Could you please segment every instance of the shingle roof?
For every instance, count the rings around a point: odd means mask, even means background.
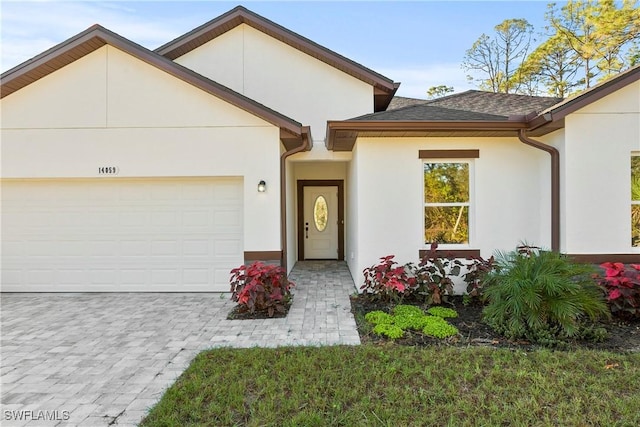
[[[428,104],[421,104],[419,105],[411,105],[393,110],[365,115],[350,120],[365,121],[371,120],[382,121],[506,121],[509,117],[497,115],[439,107]]]
[[[508,120],[510,116],[525,116],[532,113],[537,113],[560,102],[562,98],[528,96],[522,95],[486,92],[475,90],[463,92],[432,100],[421,100],[413,98],[394,97],[399,100],[393,105],[397,108],[389,108],[385,111],[357,117],[351,120],[363,121],[367,120],[398,121],[412,120],[421,121],[503,121]]]
[[[423,104],[430,101],[423,99],[412,98],[408,97],[394,96],[388,106],[386,111],[394,110],[396,109],[414,105],[418,105]]]
[[[525,115],[535,112],[539,112],[556,104],[562,101],[564,98],[531,96],[515,94],[495,93],[476,90],[470,90],[468,91],[451,95],[433,100],[427,102],[431,105],[442,107],[474,112],[483,113],[495,114],[503,116],[518,115]]]

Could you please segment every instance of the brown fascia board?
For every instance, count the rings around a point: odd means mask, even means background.
[[[537,120],[544,122],[552,121],[554,122],[562,120],[568,115],[594,102],[603,98],[628,85],[640,80],[640,64],[616,76],[559,103],[547,109],[538,115],[531,123]],[[541,120],[540,116],[547,116]]]
[[[112,46],[200,89],[265,120],[279,127],[286,132],[299,138],[303,136],[302,125],[295,121],[226,87],[141,46],[99,25],[93,25],[92,27],[33,58],[9,70],[1,75],[0,97],[4,97],[90,53],[107,44]]]
[[[173,60],[197,48],[243,23],[252,27],[288,45],[373,86],[375,90],[382,91],[382,96],[379,92],[375,101],[376,111],[384,111],[393,97],[399,85],[392,80],[364,66],[314,42],[241,6],[237,6],[233,9],[156,49],[154,52]]]
[[[465,131],[514,131],[514,137],[517,137],[517,130],[528,128],[526,122],[516,121],[327,121],[327,133],[326,146],[328,150],[333,150],[336,132],[341,131],[350,131],[356,134],[353,138],[355,142],[358,132],[377,131]]]

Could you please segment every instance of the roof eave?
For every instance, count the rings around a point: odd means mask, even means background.
[[[419,132],[448,131],[473,132],[486,132],[503,131],[508,132],[513,131],[513,135],[517,137],[517,132],[521,129],[526,129],[528,125],[524,122],[516,121],[406,121],[348,121],[327,121],[327,130],[326,149],[334,151],[337,132],[351,132],[353,135],[351,142],[355,143],[355,140],[361,132],[392,132],[396,131]]]
[[[572,98],[569,98],[541,112],[539,116],[551,115],[551,120],[556,121],[562,120],[568,115],[582,108],[607,96],[628,85],[640,80],[640,65],[630,69],[579,94]]]

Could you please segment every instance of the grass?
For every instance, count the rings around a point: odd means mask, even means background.
[[[540,350],[529,353],[504,349],[441,347],[413,348],[409,347],[364,345],[355,347],[216,349],[201,353],[144,420],[142,426],[420,426],[426,425],[449,426],[505,425],[514,426],[638,426],[640,422],[640,354],[621,354],[582,350],[567,352]]]

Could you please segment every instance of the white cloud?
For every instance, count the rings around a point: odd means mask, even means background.
[[[374,69],[382,74],[392,79],[397,82],[402,82],[397,95],[409,97],[421,98],[425,98],[427,90],[433,86],[445,85],[454,87],[455,92],[461,92],[473,88],[467,81],[465,72],[460,68],[460,64],[454,63],[442,63],[440,64],[426,64],[419,66],[415,66],[400,68],[391,68],[379,67]]]

